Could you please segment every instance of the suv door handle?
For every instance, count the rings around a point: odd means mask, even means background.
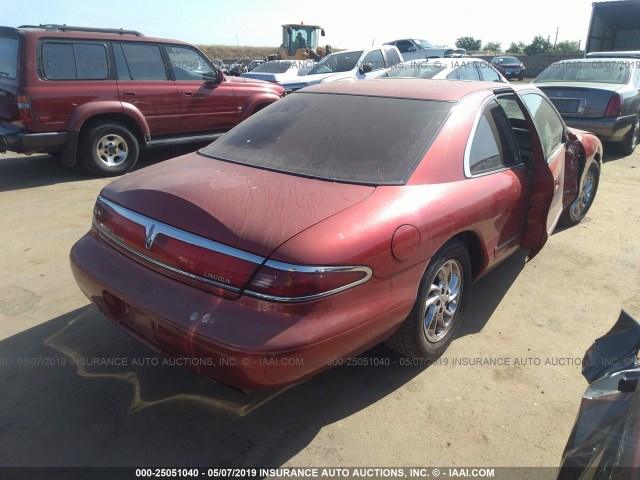
[[[181,92],[183,96],[191,96],[194,94],[190,91],[183,91]]]
[[[125,95],[131,96],[135,96],[135,91],[125,91],[124,94]]]

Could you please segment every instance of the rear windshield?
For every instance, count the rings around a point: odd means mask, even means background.
[[[562,62],[553,64],[546,69],[534,80],[534,83],[553,82],[579,82],[596,83],[625,84],[629,81],[632,62],[625,60],[595,60],[590,62]]]
[[[16,79],[17,71],[18,41],[16,38],[4,38],[0,37],[0,78]]]
[[[326,180],[373,185],[400,185],[406,182],[422,157],[453,106],[452,102],[332,94],[302,93],[293,94],[273,104],[267,109],[249,118],[199,153],[220,159],[272,170]]]

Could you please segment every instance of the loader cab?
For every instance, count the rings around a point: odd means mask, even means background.
[[[282,44],[279,50],[279,55],[280,59],[297,59],[302,60],[308,58],[308,54],[306,52],[306,48],[316,52],[319,42],[319,36],[325,36],[324,30],[320,27],[316,25],[292,24],[282,25],[282,36],[283,34]]]

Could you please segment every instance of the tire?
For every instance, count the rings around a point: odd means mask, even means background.
[[[470,283],[471,269],[469,255],[463,243],[455,238],[445,244],[432,258],[420,282],[417,299],[410,313],[394,334],[386,342],[387,346],[405,356],[433,360],[441,356],[455,337],[462,322],[463,312],[466,301],[466,293]]]
[[[598,163],[594,162],[590,165],[577,197],[572,204],[567,207],[562,213],[560,220],[560,225],[568,227],[576,225],[582,221],[593,203],[599,184],[600,168]]]
[[[618,152],[626,156],[630,155],[634,152],[637,145],[638,140],[638,136],[640,132],[640,121],[639,117],[636,117],[632,126],[632,128],[623,141],[618,145]]]
[[[138,160],[139,150],[138,142],[132,133],[122,124],[111,122],[109,123],[100,123],[90,126],[81,140],[79,152],[81,156],[82,165],[91,173],[98,176],[113,176],[122,174],[132,169]]]
[[[519,81],[522,81],[524,77],[522,76],[524,75],[520,75],[517,77]]]

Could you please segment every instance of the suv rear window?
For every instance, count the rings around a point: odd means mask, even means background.
[[[52,80],[100,80],[107,79],[109,75],[109,70],[106,46],[102,44],[59,42],[46,41],[42,47],[42,57],[43,73],[46,78]]]
[[[0,38],[0,78],[16,79],[17,68],[18,40],[14,38]]]
[[[264,113],[260,112],[246,120],[223,137],[201,151],[202,154],[225,160],[252,166],[325,180],[376,185],[396,185],[405,183],[423,156],[454,103],[437,101],[348,95],[303,93],[294,94],[271,105]]]

